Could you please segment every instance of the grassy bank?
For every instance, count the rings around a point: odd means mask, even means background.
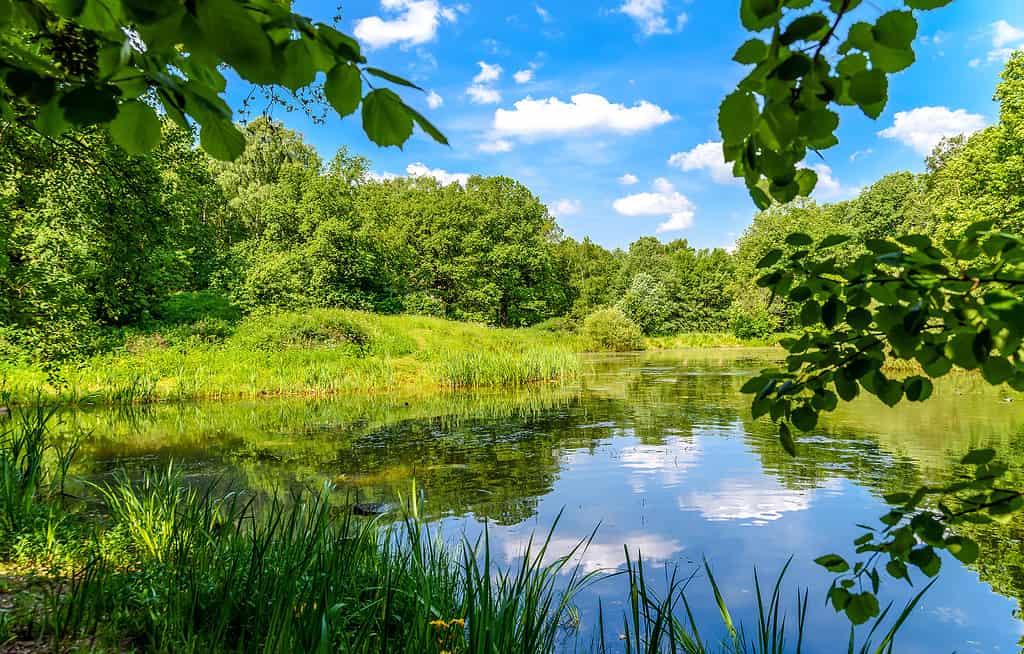
[[[16,402],[31,402],[42,387],[46,399],[69,404],[96,403],[126,404],[170,400],[257,398],[261,397],[391,393],[414,395],[468,387],[515,387],[533,383],[567,381],[580,375],[577,338],[538,330],[508,330],[418,316],[390,316],[342,310],[317,310],[309,312],[247,317],[235,326],[218,321],[132,334],[110,351],[59,366],[48,376],[41,366],[24,363],[6,363],[0,373]]]
[[[628,560],[624,570],[584,572],[581,565],[589,540],[564,553],[550,550],[555,526],[531,541],[512,561],[499,560],[487,539],[449,543],[420,521],[415,486],[404,504],[404,515],[395,523],[355,517],[331,489],[284,498],[194,487],[172,469],[133,481],[123,478],[94,487],[65,476],[75,454],[75,445],[49,440],[49,411],[37,408],[0,421],[0,596],[0,647],[13,651],[170,652],[319,652],[548,653],[567,646],[569,651],[682,652],[692,654],[800,654],[808,607],[806,592],[787,608],[780,599],[782,576],[772,589],[756,587],[758,611],[747,631],[730,613],[709,569],[704,567],[723,624],[696,624],[685,593],[691,580],[673,577],[654,590],[640,561]],[[620,609],[582,616],[575,603],[583,590],[625,573],[628,591]],[[912,610],[912,605],[874,633],[877,648],[850,648],[849,652],[891,652],[892,636]],[[700,635],[725,631],[725,640],[703,640]],[[845,648],[846,634],[836,634],[837,651]]]
[[[654,336],[644,338],[647,350],[709,349],[722,348],[736,348],[751,347],[756,348],[777,347],[781,334],[755,339],[740,338],[731,333],[723,332],[719,333],[702,332],[698,333],[684,333],[666,336]]]

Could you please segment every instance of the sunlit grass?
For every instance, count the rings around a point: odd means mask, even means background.
[[[49,398],[71,405],[139,403],[201,399],[245,399],[288,396],[325,397],[352,394],[411,393],[469,387],[521,386],[528,383],[572,380],[578,373],[577,344],[572,337],[536,330],[500,329],[421,316],[387,316],[351,311],[319,310],[311,312],[249,317],[224,341],[216,344],[195,339],[173,340],[148,336],[128,343],[124,348],[58,367],[56,381],[39,368],[17,367],[0,370],[16,402],[25,403],[42,387]]]
[[[715,333],[696,332],[664,336],[652,336],[645,339],[647,350],[664,350],[710,348],[766,347],[774,347],[778,346],[779,339],[785,335],[778,334],[760,339],[742,339],[730,333]]]

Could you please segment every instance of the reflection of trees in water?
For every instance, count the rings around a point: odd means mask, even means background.
[[[955,460],[971,447],[995,446],[1012,465],[1015,485],[1024,485],[1024,414],[970,375],[939,384],[934,402],[893,410],[873,401],[858,401],[823,422],[816,437],[802,442],[800,457],[794,460],[784,453],[770,423],[750,420],[746,398],[738,392],[747,371],[761,366],[764,360],[738,361],[729,353],[596,358],[580,389],[541,388],[517,393],[407,400],[380,398],[341,402],[282,401],[246,404],[158,407],[132,422],[108,416],[76,416],[65,428],[92,431],[78,474],[97,475],[123,464],[136,468],[150,467],[174,457],[195,477],[219,475],[261,492],[320,486],[326,480],[339,485],[338,501],[393,502],[409,493],[415,478],[428,516],[472,515],[509,526],[535,517],[541,499],[553,490],[568,454],[594,453],[617,436],[635,436],[644,447],[662,447],[672,439],[693,442],[694,433],[738,435],[757,456],[764,471],[788,490],[804,491],[822,487],[841,478],[860,484],[879,496],[951,478]],[[1024,519],[1017,517],[1008,525],[963,526],[982,546],[982,557],[976,566],[981,578],[1002,594],[1024,600]]]

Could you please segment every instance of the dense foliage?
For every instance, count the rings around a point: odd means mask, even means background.
[[[862,389],[892,407],[902,400],[925,401],[932,395],[932,378],[943,376],[954,367],[981,371],[986,383],[1024,388],[1024,305],[1019,290],[1024,281],[1024,243],[1019,235],[1016,176],[1024,54],[1012,54],[995,98],[1001,103],[1000,125],[975,137],[945,143],[930,157],[927,188],[947,195],[933,198],[931,216],[919,206],[861,203],[894,233],[867,234],[790,232],[783,247],[768,248],[754,266],[765,271],[756,284],[788,302],[787,309],[799,308],[800,334],[781,342],[788,353],[785,369],[767,369],[742,389],[754,395],[753,416],[769,415],[778,425],[782,446],[795,457],[798,432],[815,430],[820,415],[856,398]],[[798,167],[809,149],[822,150],[836,145],[839,117],[831,105],[857,105],[870,117],[877,118],[887,105],[888,76],[913,64],[918,23],[913,11],[939,8],[952,0],[905,0],[907,11],[889,11],[873,22],[853,22],[842,37],[844,24],[861,3],[857,0],[832,0],[824,13],[805,0],[742,0],[741,17],[749,31],[773,30],[768,43],[754,38],[737,51],[736,61],[758,66],[723,103],[719,119],[726,159],[735,162],[734,174],[744,177],[755,202],[762,207],[808,194],[817,181],[813,173]],[[1003,520],[1024,507],[1021,492],[1002,483],[1009,466],[997,460],[995,451],[970,451],[961,462],[969,469],[946,486],[928,487],[886,497],[894,508],[854,543],[861,558],[852,565],[835,554],[819,558],[818,563],[839,575],[828,594],[831,604],[857,625],[889,610],[880,608],[877,595],[883,575],[912,582],[908,565],[931,577],[939,572],[942,549],[969,564],[978,557],[978,543],[949,533],[959,525]],[[893,362],[912,360],[911,374],[893,377]],[[837,60],[827,47],[834,38],[839,43]],[[918,197],[911,187],[906,200]]]
[[[208,0],[182,3],[176,0],[3,0],[0,4],[0,113],[5,121],[30,126],[53,138],[77,128],[106,124],[114,141],[133,154],[147,153],[159,144],[162,130],[156,107],[183,129],[198,124],[201,146],[216,159],[236,159],[247,143],[233,120],[233,109],[221,98],[227,84],[223,69],[230,68],[242,78],[275,96],[278,89],[290,93],[304,109],[328,103],[342,118],[362,107],[363,130],[379,146],[402,145],[412,135],[414,122],[438,142],[448,143],[438,130],[390,89],[376,88],[363,97],[364,75],[415,89],[412,83],[368,65],[357,40],[291,11],[291,0]]]

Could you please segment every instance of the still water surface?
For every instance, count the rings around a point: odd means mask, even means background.
[[[140,414],[84,413],[66,417],[64,428],[90,431],[80,474],[99,479],[121,468],[133,473],[174,461],[196,482],[214,478],[264,492],[334,482],[339,501],[394,503],[410,494],[414,478],[424,511],[449,537],[476,536],[487,523],[493,550],[499,559],[514,561],[533,532],[546,532],[561,512],[551,550],[564,554],[599,526],[594,542],[579,561],[586,571],[624,567],[623,545],[642,554],[652,576],[660,580],[669,568],[689,576],[706,556],[736,618],[753,620],[753,568],[771,579],[792,555],[788,586],[793,610],[798,586],[811,589],[811,606],[805,652],[845,652],[848,625],[823,604],[830,577],[811,561],[830,551],[848,555],[859,523],[873,524],[885,510],[881,495],[950,478],[954,461],[971,447],[994,446],[1013,464],[1017,484],[1024,482],[1024,398],[988,388],[975,377],[962,376],[940,385],[932,402],[893,410],[868,399],[843,408],[822,425],[795,461],[783,453],[769,424],[751,420],[739,388],[745,379],[776,356],[774,352],[724,351],[594,357],[584,380],[572,388],[399,401],[379,398],[310,402],[288,401],[158,407]],[[1016,616],[1024,593],[1024,518],[1005,526],[978,528],[971,535],[982,543],[982,560],[970,569],[946,559],[940,579],[919,607],[898,642],[897,652],[1020,652],[1024,623]],[[609,641],[615,642],[624,598],[624,578],[603,581],[578,599],[585,641],[592,637],[599,604],[604,608]],[[707,582],[698,574],[687,594],[701,624],[720,624]],[[885,598],[904,602],[910,591],[889,580]]]

